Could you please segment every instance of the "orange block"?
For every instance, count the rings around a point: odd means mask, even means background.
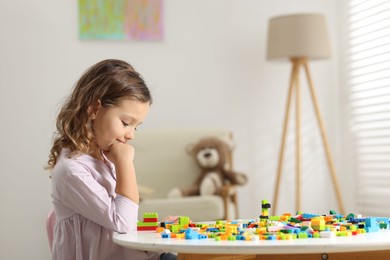
[[[221,234],[220,236],[221,240],[227,240],[228,236],[227,234]]]
[[[157,233],[160,233],[164,231],[166,229],[162,227],[157,227],[156,230]]]

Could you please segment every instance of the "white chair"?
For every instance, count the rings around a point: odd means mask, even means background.
[[[141,187],[145,186],[155,191],[143,193],[143,188],[140,189],[141,199],[139,210],[139,220],[143,220],[143,214],[149,212],[156,212],[159,216],[159,221],[161,221],[167,216],[188,216],[194,221],[201,221],[238,218],[238,208],[235,187],[231,186],[223,186],[224,191],[222,196],[197,196],[178,198],[167,198],[168,192],[174,187],[185,188],[191,186],[200,172],[200,170],[191,156],[186,151],[188,145],[196,142],[201,138],[207,136],[215,136],[227,140],[231,140],[232,136],[231,132],[223,129],[162,129],[158,130],[146,130],[138,132],[135,139],[132,144],[135,148],[135,156],[134,161],[137,174],[137,180]],[[230,156],[230,166],[233,158]]]

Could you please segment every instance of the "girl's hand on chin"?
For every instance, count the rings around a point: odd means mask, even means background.
[[[104,153],[110,161],[116,165],[119,163],[132,163],[134,158],[134,149],[131,145],[118,141],[114,143],[109,147],[109,151],[104,151]]]

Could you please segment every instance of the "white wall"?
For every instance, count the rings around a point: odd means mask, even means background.
[[[237,1],[231,0],[165,0],[165,39],[160,42],[98,41],[82,41],[78,39],[77,15],[77,1],[55,0],[18,0],[10,1],[0,0],[0,116],[1,122],[0,133],[1,155],[0,172],[2,179],[0,195],[2,205],[0,241],[0,259],[50,259],[44,224],[45,217],[51,208],[50,181],[42,167],[46,163],[57,111],[62,100],[69,92],[74,83],[87,67],[104,58],[119,58],[130,62],[143,74],[153,93],[155,102],[144,128],[213,126],[230,128],[234,133],[236,142],[235,161],[236,169],[248,174],[251,182],[239,191],[241,217],[256,217],[260,212],[261,199],[269,199],[272,204],[277,159],[290,67],[288,63],[272,63],[265,60],[267,25],[270,16],[303,12],[318,12],[326,15],[334,52],[332,59],[313,63],[311,67],[337,168],[341,168],[342,159],[340,137],[338,54],[337,46],[338,22],[338,0],[303,0],[299,1],[279,0],[270,1],[248,0]],[[322,212],[337,208],[320,144],[310,102],[304,100],[304,148],[303,199],[303,210],[309,212]],[[286,160],[278,214],[287,211],[294,212],[293,163]],[[340,173],[340,180],[343,186],[348,181],[348,175]],[[348,196],[345,201],[347,209],[353,207]],[[293,156],[293,148],[288,148],[287,157]],[[290,145],[292,136],[288,138]]]

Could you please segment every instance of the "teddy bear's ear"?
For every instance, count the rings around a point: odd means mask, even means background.
[[[235,145],[233,141],[234,140],[228,139],[224,139],[223,141],[227,146],[230,150],[231,151],[233,151],[235,149]]]
[[[186,146],[186,151],[189,155],[193,155],[195,146],[197,146],[193,143],[191,143]]]

